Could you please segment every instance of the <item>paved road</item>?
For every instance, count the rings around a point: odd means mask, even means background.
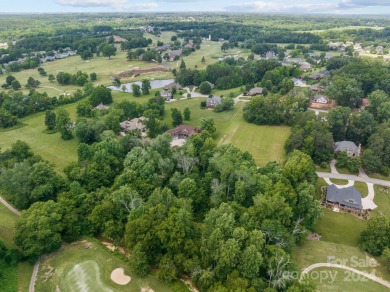
[[[19,216],[20,216],[20,211],[19,211],[15,208],[12,206],[6,201],[1,197],[0,198],[0,202],[5,206],[12,212]]]
[[[380,185],[390,187],[390,181],[388,181],[377,179],[364,177],[360,177],[355,175],[339,174],[328,173],[322,172],[317,172],[317,175],[322,178],[341,179],[358,181]]]
[[[34,266],[33,272],[30,280],[29,291],[30,292],[34,292],[35,290],[35,284],[39,267],[39,265],[40,259],[38,259]],[[12,212],[19,216],[20,216],[20,211],[19,211],[8,203],[8,202],[1,197],[0,198],[0,203],[1,203],[5,206]]]
[[[316,268],[322,267],[337,268],[350,271],[365,277],[369,279],[379,283],[385,286],[390,288],[390,282],[387,281],[379,277],[369,273],[358,270],[355,269],[347,266],[337,264],[323,263],[318,263],[309,266],[304,269],[301,274],[301,278],[302,280],[303,276],[312,270]]]

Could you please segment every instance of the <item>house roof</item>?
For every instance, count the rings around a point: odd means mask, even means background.
[[[360,192],[355,189],[356,188],[352,186],[345,188],[338,188],[334,185],[329,185],[327,188],[326,200],[331,202],[335,202],[344,205],[348,207],[359,209],[363,209],[362,202],[362,200]]]
[[[335,152],[346,151],[358,152],[359,150],[359,149],[354,142],[348,141],[341,141],[339,142],[335,142],[334,145],[334,150]]]
[[[180,134],[184,134],[188,136],[188,137],[191,136],[196,133],[198,133],[201,131],[197,128],[189,125],[181,125],[173,129],[166,131],[166,133],[172,135],[172,136],[176,136]]]
[[[252,88],[249,92],[250,95],[261,94],[263,90],[263,88],[259,87],[256,87]]]
[[[178,84],[180,83],[173,82],[172,83],[165,85],[164,88],[166,90],[170,90],[174,88],[178,89],[176,90],[181,90],[183,88],[182,85]]]
[[[160,96],[163,97],[172,96],[172,93],[170,91],[162,90],[160,92]]]
[[[213,104],[215,105],[220,104],[222,103],[222,99],[220,97],[216,97],[214,96],[212,97],[208,97],[206,101],[208,105],[209,104]]]

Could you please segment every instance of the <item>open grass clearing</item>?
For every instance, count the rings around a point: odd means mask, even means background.
[[[15,225],[18,218],[18,216],[12,212],[1,203],[0,204],[0,238],[5,244],[8,248],[16,248],[16,246],[13,240],[14,235],[15,231]]]
[[[114,254],[100,244],[97,240],[87,238],[81,241],[65,245],[59,250],[52,254],[43,257],[38,274],[36,285],[36,290],[44,292],[49,291],[55,291],[57,286],[63,291],[140,291],[142,288],[149,287],[155,291],[167,292],[172,290],[154,275],[150,275],[144,278],[140,278],[130,272],[128,267],[128,263],[119,255]],[[131,282],[126,285],[119,285],[114,283],[110,277],[112,271],[117,268],[123,268],[126,275],[131,276]]]
[[[0,283],[0,291],[28,291],[29,284],[33,268],[33,266],[27,262],[19,262],[18,266],[9,267],[5,270],[1,271],[7,277],[4,283]],[[0,203],[0,239],[4,242],[7,247],[13,249],[17,248],[13,240],[15,233],[15,226],[18,216],[5,207],[4,205]]]
[[[339,292],[350,291],[352,290],[358,292],[382,292],[389,291],[387,287],[381,284],[371,280],[361,275],[354,273],[350,271],[334,268],[323,267],[321,268],[317,268],[309,272],[307,276],[316,286],[316,291],[322,292],[335,291]]]
[[[318,222],[314,229],[317,233],[321,235],[321,240],[357,247],[360,236],[360,232],[367,226],[367,221],[357,218],[350,214],[346,213],[338,213],[328,209],[324,208],[321,217]]]
[[[385,266],[381,259],[382,258],[373,257],[356,247],[324,241],[322,237],[320,241],[305,240],[300,246],[296,246],[293,250],[292,255],[299,269],[303,269],[313,264],[320,263],[327,263],[328,261],[334,264],[342,264],[356,269],[362,271],[369,272],[375,270],[375,275],[386,280],[390,280],[390,275],[387,271]]]
[[[76,137],[71,140],[65,141],[61,138],[59,133],[49,134],[44,132],[46,128],[44,124],[45,115],[44,111],[24,118],[20,120],[21,126],[8,129],[0,129],[0,148],[4,150],[8,148],[18,140],[21,140],[27,142],[35,153],[42,156],[46,160],[53,164],[56,170],[61,172],[66,165],[71,161],[77,161],[77,150],[78,141]],[[74,121],[76,117],[76,103],[64,106],[64,108],[69,112],[72,119]]]
[[[166,104],[165,122],[172,128],[172,122],[170,108],[176,108],[183,112],[185,107],[189,107],[191,111],[191,121],[183,123],[199,127],[201,118],[210,117],[214,119],[217,130],[215,137],[219,145],[232,143],[243,151],[247,151],[253,155],[257,165],[263,165],[270,161],[276,161],[282,163],[285,159],[284,143],[290,133],[290,128],[283,126],[260,126],[248,123],[243,119],[242,110],[244,103],[240,102],[236,104],[233,110],[225,112],[217,113],[211,110],[204,109],[200,109],[201,98],[194,98]]]

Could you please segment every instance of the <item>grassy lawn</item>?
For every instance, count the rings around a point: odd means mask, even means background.
[[[373,212],[374,215],[379,214],[384,214],[389,217],[390,217],[390,191],[389,193],[383,192],[381,191],[379,186],[375,184],[374,188],[375,192],[374,203],[378,206]]]
[[[0,239],[4,241],[5,245],[9,248],[16,248],[16,246],[13,240],[15,226],[18,216],[7,209],[4,205],[0,203]]]
[[[83,287],[82,291],[140,291],[141,288],[149,287],[156,291],[166,292],[171,290],[168,286],[163,283],[154,275],[150,275],[144,278],[140,278],[130,272],[127,261],[122,260],[121,256],[115,255],[107,249],[99,244],[97,240],[85,239],[85,240],[66,245],[56,252],[43,258],[39,270],[36,285],[36,290],[44,292],[47,291],[55,291],[57,286],[63,291],[77,291],[74,289]],[[131,282],[123,286],[116,284],[110,278],[111,272],[117,268],[123,268],[126,275],[131,276]]]
[[[367,221],[356,218],[350,214],[344,213],[337,213],[325,208],[324,208],[320,219],[315,227],[315,231],[322,236],[320,240],[357,247],[360,234],[360,232],[366,227]]]
[[[367,184],[363,182],[355,181],[354,186],[361,194],[363,198],[367,196],[368,194],[368,188]]]
[[[331,182],[338,185],[344,185],[348,184],[348,180],[340,179],[332,179],[334,178],[330,179]]]
[[[250,152],[258,165],[263,165],[270,161],[284,162],[285,158],[284,143],[290,133],[290,128],[283,126],[260,126],[247,123],[242,116],[243,101],[236,104],[233,110],[226,112],[216,113],[210,110],[200,109],[200,104],[201,98],[194,98],[177,102],[170,103],[166,104],[165,122],[172,128],[172,121],[170,111],[171,108],[176,108],[182,111],[188,106],[191,110],[191,120],[184,123],[195,126],[199,126],[201,118],[210,117],[214,119],[217,128],[216,139],[219,145],[229,143],[231,143],[240,148],[241,150]]]
[[[77,155],[76,151],[78,142],[76,138],[68,141],[62,140],[59,133],[49,134],[44,133],[45,127],[44,123],[45,113],[41,112],[21,119],[22,126],[8,129],[0,129],[0,148],[5,149],[9,148],[14,143],[18,140],[21,140],[27,142],[35,153],[42,156],[46,160],[53,164],[58,171],[62,171],[65,165],[66,165],[71,161],[77,160]],[[70,112],[72,120],[75,120],[76,114],[76,104],[72,104],[63,107]]]
[[[7,277],[3,277],[6,279],[5,283],[0,283],[0,291],[28,291],[29,284],[31,275],[32,274],[33,266],[26,262],[20,262],[17,267],[9,267],[5,270],[1,271]],[[13,240],[15,229],[14,229],[18,216],[7,209],[4,205],[0,203],[0,239],[4,241],[4,242],[8,248],[17,248]]]
[[[381,284],[349,271],[344,270],[335,268],[317,268],[308,273],[308,277],[316,285],[316,291],[326,292],[329,291],[335,291],[339,292],[350,291],[352,290],[358,292],[375,292],[388,291],[387,287]]]
[[[332,263],[341,264],[352,267],[356,269],[370,273],[375,268],[375,275],[388,280],[390,279],[390,275],[387,271],[380,258],[375,258],[370,256],[359,248],[346,245],[323,241],[322,242],[322,237],[320,241],[314,241],[306,240],[302,245],[295,247],[292,254],[299,268],[302,269],[316,263],[327,263],[330,258]],[[348,289],[343,291],[349,291]]]

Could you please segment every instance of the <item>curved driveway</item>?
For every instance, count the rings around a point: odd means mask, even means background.
[[[366,177],[361,177],[354,175],[340,174],[330,173],[320,172],[316,172],[318,176],[319,177],[323,178],[351,180],[356,181],[360,181],[362,182],[375,184],[385,186],[390,187],[390,181],[388,181]]]
[[[346,266],[337,264],[323,263],[319,263],[308,266],[304,269],[301,274],[301,278],[302,280],[303,276],[312,270],[316,268],[324,267],[333,268],[339,268],[345,270],[347,270],[365,277],[369,279],[379,283],[389,288],[390,288],[390,282],[387,281],[377,276]]]

